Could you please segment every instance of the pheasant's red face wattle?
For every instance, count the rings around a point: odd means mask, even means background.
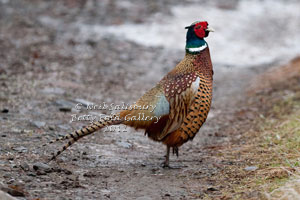
[[[207,29],[208,25],[208,24],[205,20],[204,22],[200,22],[196,24],[195,23],[194,30],[195,34],[200,38],[204,38],[205,36],[205,30]]]

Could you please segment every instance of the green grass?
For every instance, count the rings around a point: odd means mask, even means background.
[[[270,169],[270,174],[266,173],[266,176],[254,178],[257,186],[262,186],[265,191],[271,192],[276,189],[283,185],[290,180],[290,176],[286,173],[280,174],[272,174],[272,169],[282,169],[293,170],[297,171],[300,165],[300,103],[299,99],[300,93],[296,93],[296,94],[292,96],[287,98],[283,101],[277,103],[273,108],[271,112],[275,116],[279,119],[266,119],[262,125],[261,123],[261,132],[263,139],[261,142],[260,147],[268,150],[272,154],[268,155],[260,155],[260,162],[269,162],[266,167],[266,163],[262,163],[259,165],[261,170]],[[262,159],[265,157],[271,157],[271,159],[266,159]],[[271,178],[269,177],[271,174]]]
[[[244,160],[251,160],[252,165],[258,166],[258,170],[252,173],[249,173],[241,180],[239,185],[233,185],[233,190],[236,192],[230,196],[234,199],[243,199],[243,194],[248,192],[255,191],[265,192],[269,193],[284,185],[292,178],[291,174],[295,174],[299,173],[300,159],[300,92],[288,97],[281,101],[275,103],[266,116],[261,115],[257,120],[262,122],[259,125],[259,131],[255,133],[249,133],[250,143],[241,153]],[[243,155],[243,151],[247,151],[247,155]]]
[[[300,175],[300,87],[293,84],[276,88],[274,85],[274,91],[270,93],[262,93],[252,98],[256,99],[253,104],[252,100],[250,106],[257,107],[260,113],[253,123],[253,129],[245,130],[240,139],[241,143],[232,143],[214,155],[220,159],[228,161],[232,161],[232,165],[223,167],[220,173],[218,173],[211,178],[222,186],[225,181],[227,183],[220,192],[219,197],[223,199],[267,199],[265,194],[269,194],[273,191],[278,195],[277,189],[284,186],[294,178],[294,175]],[[254,171],[246,171],[245,166],[255,166],[259,168]],[[209,193],[203,199],[215,199]],[[260,99],[264,99],[263,104],[260,104]],[[280,98],[273,98],[274,96]]]

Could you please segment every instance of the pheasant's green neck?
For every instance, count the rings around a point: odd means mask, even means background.
[[[207,43],[206,42],[204,39],[199,39],[201,38],[192,37],[194,38],[189,38],[186,43],[186,47],[185,48],[187,53],[193,54],[197,54],[199,53],[208,47]]]

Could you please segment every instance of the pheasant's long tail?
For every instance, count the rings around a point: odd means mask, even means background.
[[[120,124],[121,122],[122,124],[123,120],[120,120],[117,115],[113,115],[112,117],[95,122],[88,126],[78,130],[61,138],[54,140],[55,141],[63,140],[65,139],[69,139],[69,142],[67,143],[59,150],[52,156],[49,162],[53,160],[78,140],[81,138],[91,134],[107,126]],[[53,140],[52,142],[49,143],[53,143]],[[114,120],[117,119],[119,120]]]

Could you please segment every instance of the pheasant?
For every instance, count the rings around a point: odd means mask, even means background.
[[[51,161],[59,155],[79,139],[107,126],[122,124],[133,127],[136,129],[144,129],[147,136],[154,141],[161,142],[166,145],[166,153],[165,160],[163,164],[164,167],[169,167],[169,162],[170,148],[172,148],[174,153],[178,156],[178,148],[186,142],[193,139],[206,119],[211,106],[212,96],[213,72],[209,49],[207,43],[204,39],[212,30],[206,21],[201,22],[197,21],[186,27],[187,31],[186,39],[185,56],[181,62],[163,78],[158,84],[143,95],[132,107],[139,107],[152,105],[153,110],[148,109],[132,109],[124,110],[107,118],[95,122],[90,125],[65,136],[54,141],[68,139],[69,141],[62,149],[58,151],[52,156]],[[148,120],[139,120],[141,115]]]

